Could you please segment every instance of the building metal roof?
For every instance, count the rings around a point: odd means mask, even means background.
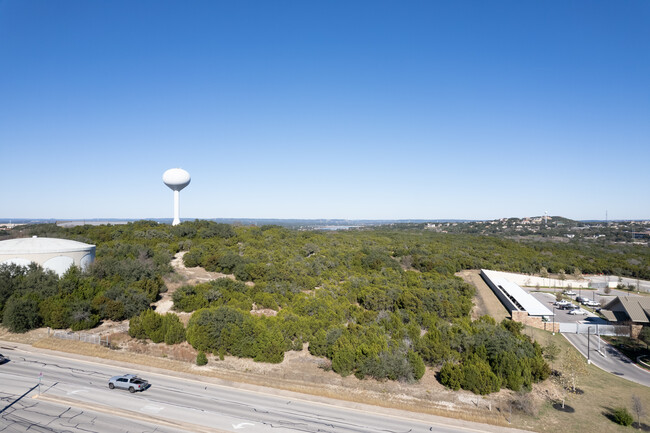
[[[525,311],[531,316],[553,316],[553,312],[546,307],[538,300],[523,289],[518,285],[500,276],[497,272],[488,270],[481,270],[492,282],[496,286],[500,288],[521,311]]]
[[[23,238],[0,241],[0,254],[4,255],[21,254],[49,253],[70,252],[89,250],[96,246],[80,242],[66,239],[52,238],[30,237],[32,238]]]
[[[600,312],[610,321],[625,321],[629,320],[636,323],[650,323],[650,298],[637,296],[631,297],[626,296],[624,297],[619,296],[608,303]],[[620,303],[623,309],[625,314],[620,314],[622,311],[613,311],[611,307],[615,307],[617,303]]]

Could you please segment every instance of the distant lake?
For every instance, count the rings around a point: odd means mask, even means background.
[[[332,231],[343,230],[347,230],[351,228],[358,228],[363,226],[357,225],[328,225],[326,226],[315,226],[311,229],[316,230],[325,230]]]

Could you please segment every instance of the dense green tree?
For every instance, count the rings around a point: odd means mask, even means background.
[[[455,390],[459,390],[461,387],[461,385],[464,381],[464,373],[461,365],[450,362],[443,363],[443,365],[439,373],[439,379],[441,384],[451,389]]]
[[[33,296],[28,296],[20,297],[13,295],[6,302],[3,314],[3,325],[7,327],[11,332],[18,333],[22,333],[38,327],[42,324],[42,319],[38,313],[38,299]]]
[[[355,350],[350,341],[345,336],[341,336],[336,342],[333,348],[332,361],[332,369],[343,376],[346,376],[353,372],[355,364]]]

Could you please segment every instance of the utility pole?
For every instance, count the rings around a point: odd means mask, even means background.
[[[587,359],[587,363],[590,364],[590,328],[592,328],[588,326],[588,342]]]
[[[552,335],[555,335],[555,308],[556,308],[554,304],[553,309],[553,322]]]

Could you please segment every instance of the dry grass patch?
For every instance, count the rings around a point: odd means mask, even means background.
[[[481,316],[486,315],[490,316],[499,322],[505,318],[509,318],[511,316],[496,296],[480,276],[480,270],[466,270],[454,274],[461,278],[466,282],[472,285],[477,289],[477,293],[473,301],[474,305],[471,314],[473,321]]]
[[[552,407],[553,399],[558,397],[560,392],[559,387],[548,380],[544,388],[539,388],[543,393],[545,398],[537,416],[532,418],[522,417],[515,418],[516,423],[525,428],[541,432],[552,432],[561,431],[566,433],[599,432],[621,432],[630,430],[612,422],[608,417],[612,409],[623,406],[631,410],[632,406],[632,396],[637,394],[650,407],[650,388],[637,384],[604,371],[593,365],[587,366],[588,373],[578,381],[577,386],[584,394],[567,394],[566,404],[575,409],[575,413],[567,413],[556,410]],[[559,333],[554,336],[549,332],[528,327],[526,333],[530,335],[544,347],[552,341],[561,348],[559,359],[554,362],[556,370],[560,366],[564,355],[569,351],[575,351],[574,347]]]

